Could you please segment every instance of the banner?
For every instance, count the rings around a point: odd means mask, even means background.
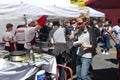
[[[89,1],[87,0],[71,0],[71,3],[75,5],[79,5],[79,7],[83,8],[87,7],[85,5],[85,2]]]

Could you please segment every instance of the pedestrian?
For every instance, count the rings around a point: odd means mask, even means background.
[[[74,34],[74,27],[69,24],[71,23],[67,20],[66,19],[63,23],[63,27],[65,28],[65,34],[66,40],[69,48],[70,50],[73,46],[72,42],[73,44]]]
[[[53,28],[50,32],[49,34],[51,42],[54,46],[54,48],[52,52],[54,56],[55,56],[57,60],[57,64],[61,64],[64,65],[66,61],[65,59],[67,58],[63,55],[69,54],[69,49],[66,43],[65,30],[65,28],[61,26],[60,26],[58,21],[54,21],[53,24]],[[60,66],[59,71],[59,80],[64,80],[64,68],[61,68]]]
[[[120,17],[118,20],[118,25],[114,26],[112,30],[113,33],[114,31],[115,35],[114,37],[113,34],[109,33],[112,39],[115,43],[117,45],[115,45],[117,53],[117,58],[119,66],[119,77],[120,75]]]
[[[88,26],[87,19],[85,16],[80,16],[79,18],[79,22],[77,27],[79,26],[80,33],[77,35],[79,35],[78,37],[78,41],[75,41],[73,45],[78,47],[77,54],[77,61],[76,68],[77,80],[91,80],[91,79],[88,74],[89,68],[92,61],[92,54],[97,45],[95,32],[94,32],[92,28]]]
[[[111,33],[112,27],[111,25],[112,23],[110,19],[106,19],[104,27],[103,27],[103,29],[102,29],[102,37],[103,37],[104,45],[103,45],[102,54],[105,54],[108,55],[109,54],[109,49],[110,49],[110,35],[108,34]],[[109,33],[108,33],[109,32]]]

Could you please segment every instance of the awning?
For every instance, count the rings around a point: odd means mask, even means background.
[[[120,9],[120,0],[89,0],[84,4],[87,6],[94,8],[107,9]]]

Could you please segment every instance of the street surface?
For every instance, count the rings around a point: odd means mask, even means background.
[[[116,55],[116,50],[114,46],[114,43],[111,49],[110,47],[110,53],[109,51],[110,54],[109,55],[101,54],[101,47],[99,47],[99,44],[97,50],[98,54],[93,58],[93,65],[92,63],[94,70],[94,79],[92,80],[118,80],[118,68],[116,64],[117,64]]]

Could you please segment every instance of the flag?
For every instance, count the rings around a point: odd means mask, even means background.
[[[38,19],[37,20],[38,24],[42,27],[44,26],[47,20],[48,15],[44,15],[42,16]]]

